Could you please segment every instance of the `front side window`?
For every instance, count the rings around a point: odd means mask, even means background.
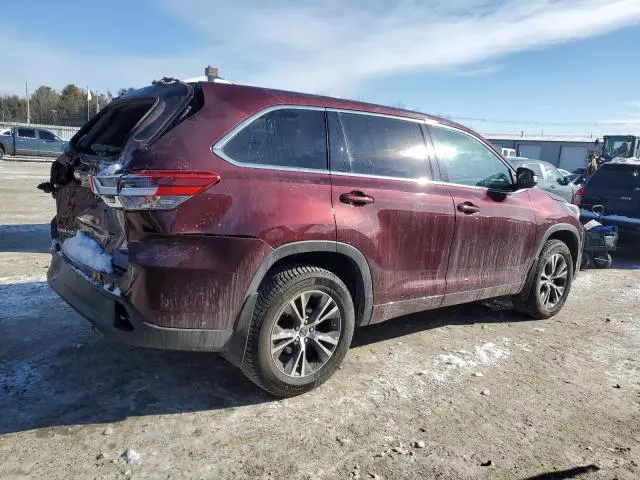
[[[43,140],[48,140],[55,141],[56,139],[55,135],[52,133],[48,131],[44,130],[39,130],[39,138]]]
[[[294,109],[290,108],[271,111],[257,118],[232,138],[223,148],[224,154],[235,161],[248,164],[327,170],[326,133],[324,111],[316,110]]]
[[[329,122],[331,154],[331,170],[335,171],[409,179],[430,178],[428,165],[429,151],[419,123],[400,119],[356,113],[329,112]]]
[[[36,138],[35,131],[34,129],[23,128],[19,128],[17,132],[18,137],[29,138]]]
[[[511,171],[495,153],[482,143],[471,136],[458,131],[436,126],[428,126],[432,138],[436,156],[439,164],[442,180],[446,182],[463,185],[503,189],[513,184]]]
[[[558,183],[564,179],[564,175],[561,174],[557,169],[550,165],[545,165],[545,179],[549,182],[553,182]]]

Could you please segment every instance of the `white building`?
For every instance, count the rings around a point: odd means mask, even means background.
[[[485,137],[495,146],[515,149],[519,157],[523,157],[542,160],[550,163],[571,172],[585,166],[589,152],[599,152],[602,144],[602,137],[599,146],[595,145],[596,137],[581,136],[551,135],[537,136],[529,135],[489,134]]]

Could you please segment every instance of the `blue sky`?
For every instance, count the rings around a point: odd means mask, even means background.
[[[139,86],[166,75],[184,78],[201,75],[206,64],[219,66],[222,76],[231,81],[347,97],[452,116],[482,132],[577,133],[640,132],[640,57],[635,46],[640,45],[640,0],[378,0],[346,2],[342,0],[287,0],[222,2],[211,0],[113,0],[106,2],[32,0],[12,3],[3,20],[4,47],[0,53],[0,93],[23,93],[25,79],[34,87],[44,83],[58,89],[70,82],[104,92],[126,86]],[[513,123],[472,120],[507,120]]]

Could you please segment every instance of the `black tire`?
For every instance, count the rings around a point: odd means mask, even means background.
[[[559,240],[549,240],[545,244],[541,252],[537,263],[532,272],[532,278],[527,282],[528,288],[519,295],[512,298],[514,309],[535,319],[544,319],[549,318],[555,315],[561,310],[565,303],[570,291],[572,282],[574,269],[573,262],[570,251],[566,244]],[[545,289],[543,285],[544,281],[543,274],[551,257],[559,254],[567,265],[567,274],[563,292],[557,302],[552,305],[545,304],[544,295],[540,292]]]
[[[352,339],[355,322],[355,316],[353,302],[348,289],[338,276],[327,270],[309,266],[295,266],[275,273],[265,280],[259,290],[259,294],[250,326],[242,370],[246,376],[264,390],[278,397],[290,397],[304,393],[324,383],[338,368],[349,348]],[[331,298],[339,310],[338,321],[340,325],[339,338],[331,356],[316,370],[305,376],[293,377],[288,375],[276,365],[276,361],[272,356],[272,335],[275,324],[281,321],[290,302],[306,292],[319,292]],[[310,340],[304,337],[305,342]]]
[[[612,263],[612,258],[610,254],[606,254],[606,256],[594,256],[592,260],[594,265],[598,268],[601,269],[606,269],[611,267]]]
[[[5,153],[4,148],[1,144],[0,147],[0,161],[3,160],[4,155]]]

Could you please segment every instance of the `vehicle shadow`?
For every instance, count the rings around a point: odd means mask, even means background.
[[[611,268],[616,269],[630,270],[631,269],[640,269],[640,243],[627,241],[618,245],[617,250],[611,252],[611,254],[613,261]]]
[[[120,421],[128,417],[216,410],[258,404],[276,400],[244,377],[240,371],[216,354],[196,352],[163,351],[136,347],[110,342],[91,330],[88,323],[63,302],[43,281],[0,286],[0,412],[0,434],[58,426],[100,424]],[[407,316],[388,323],[357,329],[352,348],[387,339],[453,324],[516,321],[523,318],[509,312],[504,304],[494,302],[463,306]]]
[[[49,224],[17,224],[15,225],[0,225],[0,252],[17,252],[40,253],[48,253],[49,251],[51,240]]]
[[[550,472],[530,477],[523,480],[563,480],[578,477],[588,473],[600,471],[600,467],[596,465],[591,464],[586,466],[577,467],[561,471]]]

